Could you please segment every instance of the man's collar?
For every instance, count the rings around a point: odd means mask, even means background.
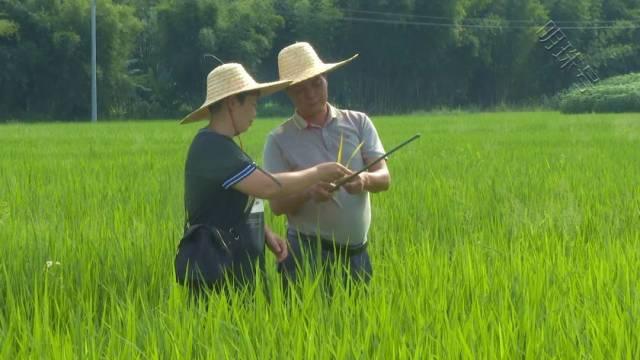
[[[311,128],[315,127],[317,128],[321,128],[321,126],[309,123],[301,116],[295,111],[292,119],[297,128],[300,130],[307,128]],[[329,118],[324,125],[325,127],[334,120],[339,118],[340,112],[334,107],[330,103],[326,103],[329,109],[328,116],[329,114]]]

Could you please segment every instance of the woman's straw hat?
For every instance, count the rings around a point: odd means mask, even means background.
[[[291,85],[298,83],[335,69],[350,62],[358,56],[357,54],[346,60],[335,63],[324,63],[318,56],[310,44],[306,42],[298,42],[282,49],[278,55],[278,64],[279,76],[281,80],[292,80]]]
[[[204,104],[199,108],[181,120],[181,124],[189,123],[208,118],[209,112],[208,107],[216,102],[221,100],[229,96],[250,91],[259,91],[260,96],[268,95],[285,88],[291,83],[288,80],[265,83],[257,83],[246,71],[241,64],[233,63],[227,63],[217,67],[208,74],[207,81],[207,95]]]

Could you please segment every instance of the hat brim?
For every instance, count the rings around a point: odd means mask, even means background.
[[[289,80],[278,81],[265,83],[261,83],[224,94],[216,98],[209,99],[199,108],[188,115],[180,121],[180,124],[186,124],[206,119],[209,117],[209,112],[208,108],[213,104],[230,96],[236,95],[241,93],[253,91],[259,91],[259,97],[266,96],[282,90],[288,87],[292,81]]]
[[[316,76],[322,74],[335,70],[347,64],[359,56],[359,54],[356,54],[351,57],[345,60],[335,63],[327,63],[308,69],[292,80],[290,86],[303,82]]]

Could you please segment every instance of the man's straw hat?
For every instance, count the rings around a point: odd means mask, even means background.
[[[285,88],[291,83],[288,80],[264,83],[257,83],[246,71],[241,64],[233,63],[227,63],[217,67],[208,74],[207,81],[207,95],[204,104],[199,108],[181,120],[180,124],[185,124],[208,118],[209,112],[208,107],[213,104],[227,97],[241,93],[251,91],[259,91],[260,96],[268,95]]]
[[[281,80],[292,80],[291,85],[298,83],[335,69],[350,62],[358,56],[357,54],[346,60],[335,63],[324,63],[318,56],[310,44],[306,42],[298,42],[282,49],[278,55],[278,64],[279,76]]]

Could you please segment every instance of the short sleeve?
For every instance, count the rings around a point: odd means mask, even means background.
[[[367,115],[363,113],[362,128],[362,141],[364,142],[362,150],[362,154],[365,161],[366,162],[372,161],[381,156],[385,154],[385,151],[376,129],[373,123]]]
[[[189,151],[186,167],[186,171],[190,173],[213,181],[221,186],[226,190],[243,180],[256,170],[256,164],[230,139],[208,133],[199,134],[199,135],[194,141]]]
[[[281,148],[277,143],[272,133],[267,138],[263,154],[263,163],[265,168],[268,172],[275,173],[279,173],[291,171],[285,158]]]

